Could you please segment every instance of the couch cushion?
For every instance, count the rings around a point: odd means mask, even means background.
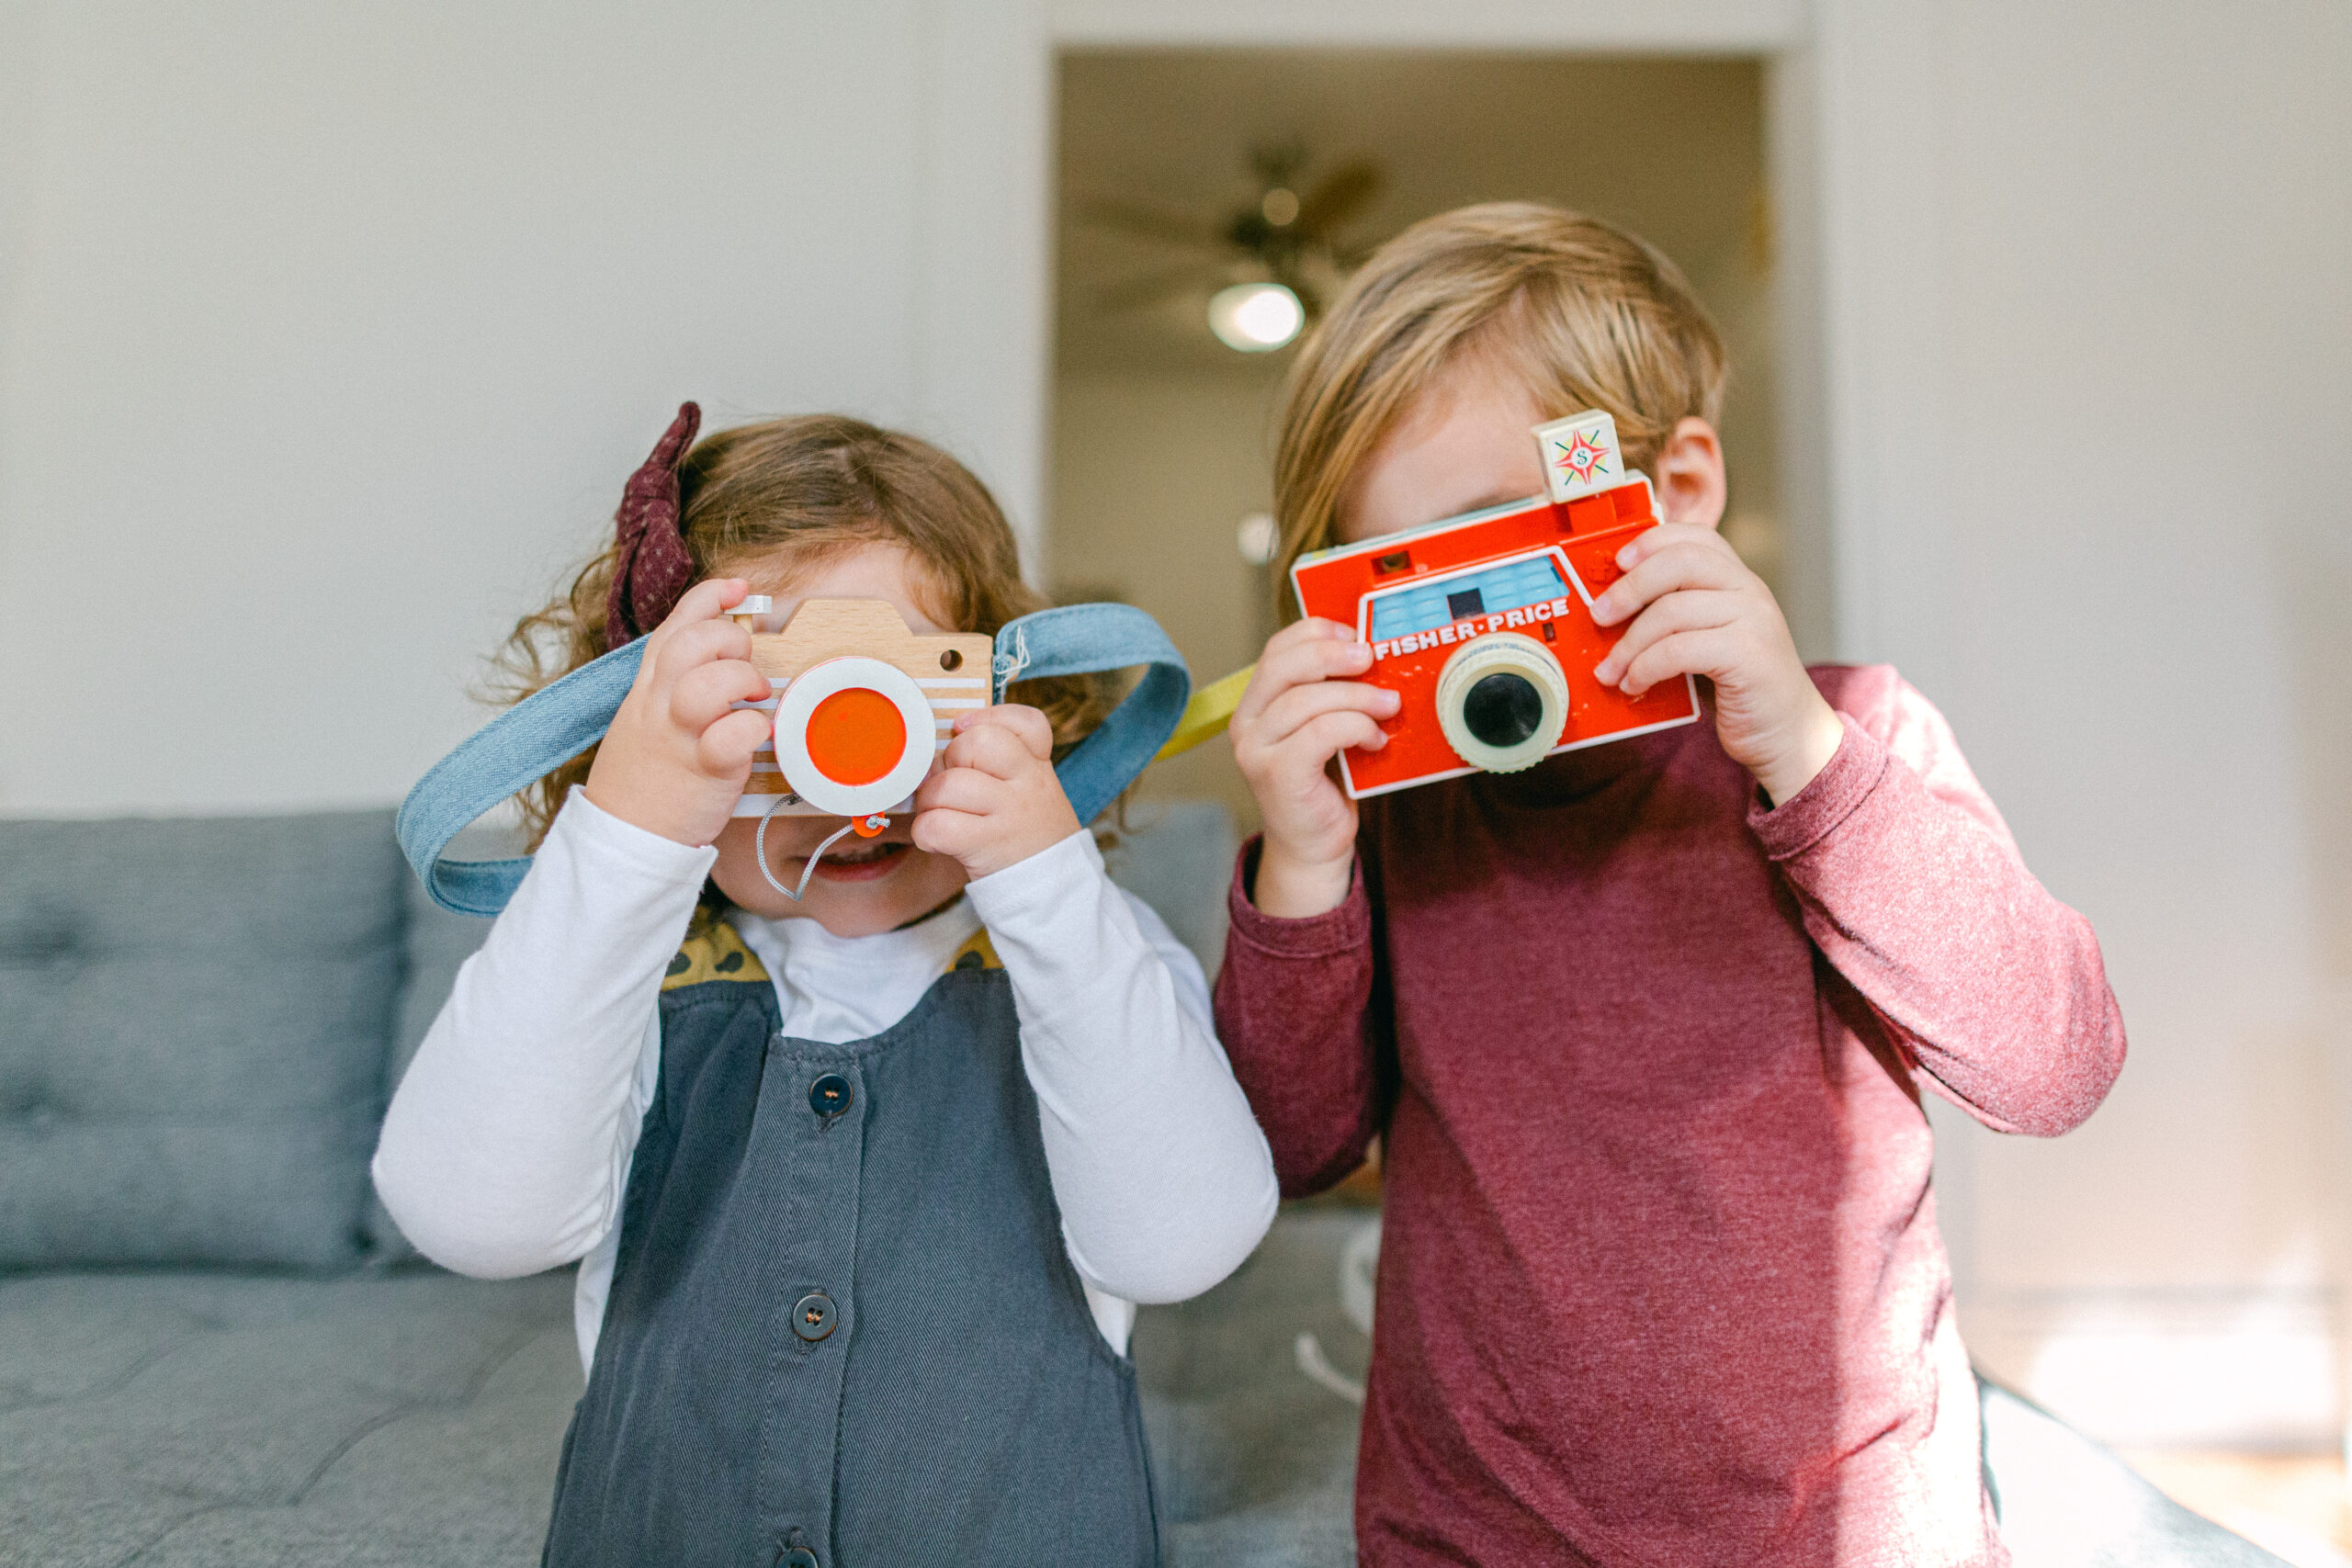
[[[564,1427],[582,1383],[570,1320],[571,1272],[492,1284],[415,1269],[329,1280],[157,1273],[0,1278],[0,1568],[66,1563],[209,1568],[379,1564],[526,1568],[538,1558]],[[1349,1301],[1374,1216],[1317,1201],[1288,1208],[1260,1251],[1228,1280],[1193,1303],[1142,1310],[1134,1338],[1168,1568],[1344,1568],[1352,1563],[1351,1500],[1362,1380],[1370,1349]],[[2110,1455],[2013,1396],[1985,1390],[1986,1450],[2016,1568],[2282,1568],[2277,1560],[2166,1500]]]
[[[1126,810],[1126,823],[1105,855],[1110,878],[1151,905],[1213,979],[1220,966],[1227,929],[1227,894],[1238,845],[1231,812],[1220,802],[1207,800],[1154,798],[1136,802]]]
[[[0,1267],[169,1262],[339,1267],[359,1257],[361,1213],[399,968],[401,862],[387,811],[272,818],[0,823]]]
[[[492,922],[488,919],[455,914],[435,904],[418,878],[412,874],[401,877],[404,916],[401,978],[395,1008],[383,1089],[387,1102],[455,984],[458,970],[484,941]],[[419,1257],[370,1187],[364,1223],[371,1249],[371,1261],[382,1265],[413,1261]],[[474,844],[462,833],[451,846],[458,858],[486,858],[521,852],[501,840]]]
[[[1346,1396],[1300,1369],[1300,1341],[1308,1335],[1339,1382],[1362,1381],[1370,1348],[1350,1320],[1340,1284],[1349,1249],[1378,1218],[1366,1212],[1319,1201],[1290,1206],[1258,1251],[1230,1278],[1193,1302],[1140,1310],[1133,1340],[1167,1568],[1242,1564],[1285,1568],[1349,1568],[1353,1563],[1352,1500],[1360,1409]]]
[[[463,1280],[429,1269],[325,1280],[209,1273],[57,1274],[0,1280],[0,1568],[37,1564],[298,1564],[523,1565],[537,1562],[563,1427],[582,1382],[570,1322],[570,1272],[499,1284]]]

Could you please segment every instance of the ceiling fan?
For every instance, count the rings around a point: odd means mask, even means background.
[[[1199,254],[1185,261],[1095,291],[1095,307],[1107,314],[1139,309],[1206,287],[1212,288],[1208,323],[1221,340],[1241,352],[1264,352],[1286,344],[1313,318],[1368,248],[1344,244],[1337,235],[1376,195],[1385,180],[1380,166],[1364,158],[1342,162],[1306,186],[1309,160],[1301,145],[1286,143],[1257,148],[1250,160],[1258,189],[1255,198],[1223,214],[1204,216],[1135,197],[1093,196],[1078,198],[1078,216],[1101,227]]]

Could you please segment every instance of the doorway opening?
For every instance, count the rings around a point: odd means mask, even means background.
[[[1256,331],[1279,335],[1281,301],[1252,300],[1238,286],[1281,282],[1312,306],[1371,245],[1426,216],[1478,200],[1536,198],[1588,212],[1644,236],[1680,265],[1722,332],[1733,364],[1722,431],[1732,477],[1725,536],[1778,592],[1790,568],[1782,501],[1772,210],[1767,183],[1765,62],[1761,59],[1294,49],[1069,49],[1057,58],[1055,328],[1048,530],[1053,586],[1061,596],[1124,599],[1159,618],[1204,682],[1250,662],[1277,622],[1264,561],[1270,541],[1272,418],[1295,344],[1232,345],[1236,304],[1259,310]],[[1222,741],[1153,769],[1146,794],[1222,800],[1248,831],[1256,811]],[[1315,231],[1285,249],[1283,229]]]

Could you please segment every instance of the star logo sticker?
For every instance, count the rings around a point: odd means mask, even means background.
[[[1582,431],[1572,433],[1568,442],[1555,442],[1555,466],[1581,482],[1589,482],[1596,475],[1607,473],[1608,448],[1593,441]]]

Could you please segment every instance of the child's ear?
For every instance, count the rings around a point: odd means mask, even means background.
[[[1713,426],[1698,417],[1685,417],[1677,423],[1655,459],[1653,475],[1663,521],[1717,527],[1724,517],[1727,495],[1727,478],[1720,440]]]

